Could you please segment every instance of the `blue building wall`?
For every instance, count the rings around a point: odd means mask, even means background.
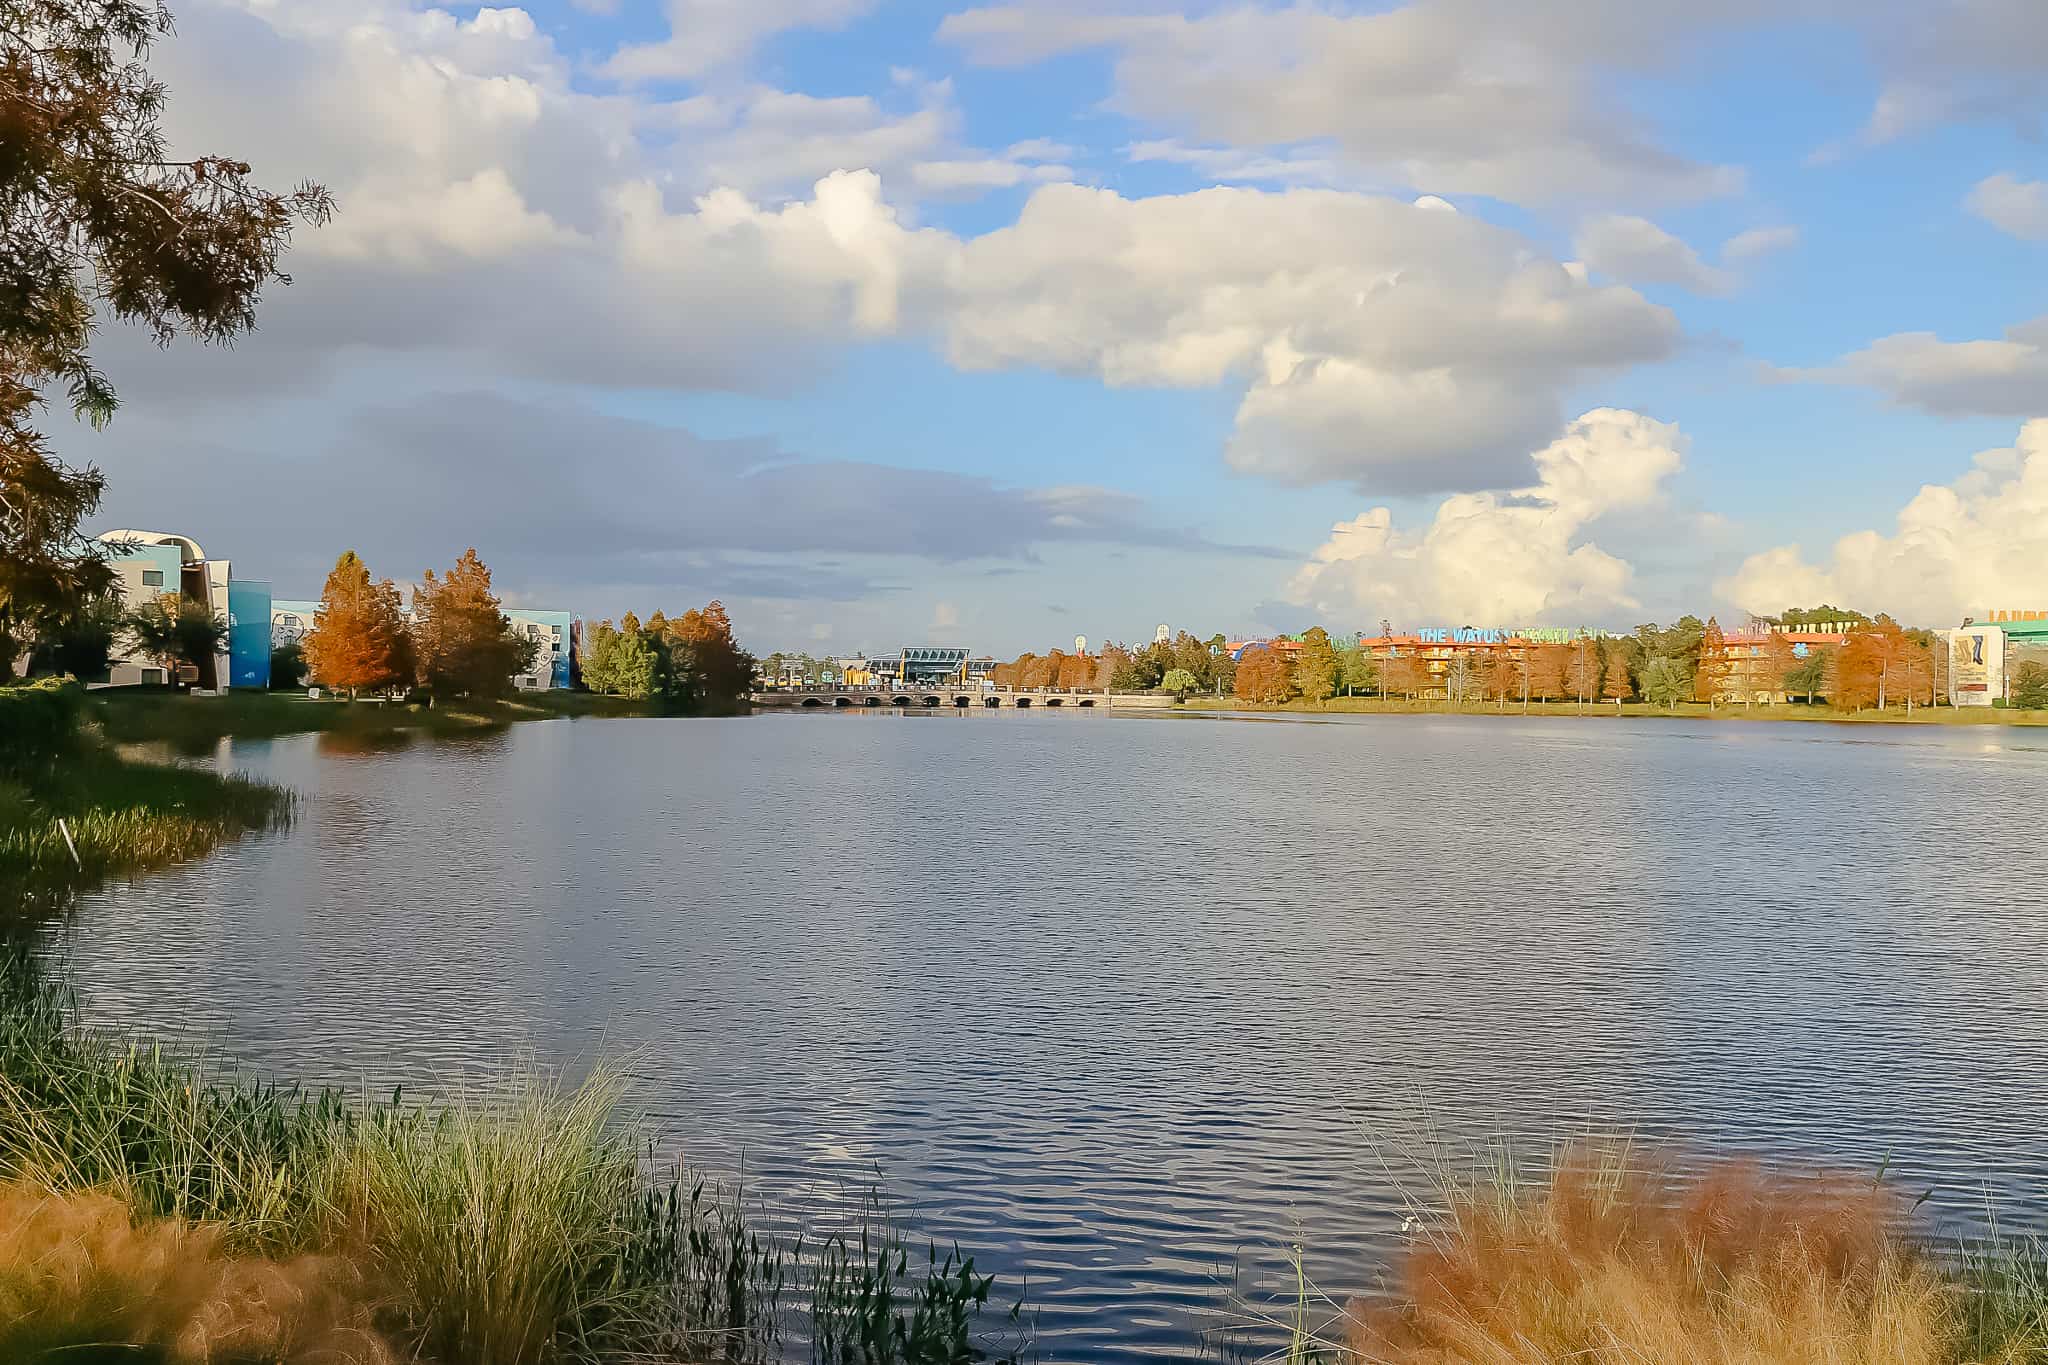
[[[229,686],[237,688],[268,688],[270,681],[271,621],[271,588],[267,582],[230,579],[228,585],[229,649]]]

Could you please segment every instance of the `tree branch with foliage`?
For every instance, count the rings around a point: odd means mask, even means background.
[[[105,550],[80,531],[104,495],[104,478],[95,468],[74,469],[53,458],[35,420],[49,389],[62,388],[75,415],[102,427],[118,406],[115,391],[93,362],[89,345],[103,316],[139,326],[163,346],[181,335],[222,345],[254,327],[257,303],[266,284],[290,282],[278,266],[296,224],[325,222],[334,208],[326,190],[309,182],[281,195],[253,184],[249,165],[224,155],[174,159],[160,128],[167,92],[143,64],[154,42],[172,28],[167,9],[144,0],[0,0],[0,635],[38,629],[113,586]]]

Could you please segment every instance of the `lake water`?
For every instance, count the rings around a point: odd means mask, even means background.
[[[1339,1293],[1369,1285],[1433,1152],[1620,1126],[1709,1146],[1890,1172],[1959,1227],[2042,1211],[2048,1125],[2048,732],[1721,722],[1360,717],[1310,720],[954,712],[535,722],[485,737],[360,753],[315,737],[231,746],[222,759],[303,794],[295,827],[89,900],[62,934],[91,1006],[102,1018],[207,1038],[252,1063],[309,1080],[439,1080],[529,1049],[572,1068],[600,1055],[629,1058],[634,1104],[691,1159],[777,1197],[822,1208],[878,1179],[922,1235],[967,1248],[1011,1290],[1027,1275],[1043,1359],[1116,1362],[1193,1357],[1235,1270],[1255,1285],[1299,1238],[1318,1282]]]

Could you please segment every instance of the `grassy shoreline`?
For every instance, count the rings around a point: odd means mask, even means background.
[[[1839,711],[1825,705],[1789,704],[1751,707],[1686,703],[1668,709],[1628,702],[1618,710],[1612,702],[1531,702],[1525,712],[1520,702],[1512,702],[1504,709],[1493,703],[1459,704],[1336,696],[1323,704],[1299,699],[1284,703],[1253,703],[1230,697],[1191,697],[1177,709],[1185,712],[1477,716],[1502,718],[1561,717],[1580,719],[1745,720],[1824,724],[1870,724],[2027,727],[2048,726],[2048,711],[2024,711],[1990,708],[1916,707],[1910,719],[1901,706],[1885,710]]]
[[[233,838],[282,826],[292,817],[292,794],[274,785],[198,767],[148,761],[124,749],[159,745],[173,754],[204,755],[225,739],[259,739],[311,733],[369,740],[486,733],[518,722],[581,716],[650,715],[644,704],[580,693],[529,694],[497,701],[426,706],[307,699],[304,695],[239,693],[207,698],[162,691],[84,692],[74,686],[46,683],[18,690],[15,702],[39,708],[33,719],[45,729],[34,752],[0,773],[0,916],[41,913],[61,905],[68,896],[113,877],[131,876],[199,857]]]
[[[474,734],[526,721],[589,716],[644,716],[653,714],[645,703],[566,690],[528,693],[494,701],[452,701],[433,706],[334,698],[313,699],[298,693],[231,692],[223,697],[195,697],[170,692],[122,690],[87,693],[86,713],[110,740],[126,744],[161,742],[187,752],[205,749],[223,739],[263,739],[313,732],[373,736],[413,732],[435,735]]]

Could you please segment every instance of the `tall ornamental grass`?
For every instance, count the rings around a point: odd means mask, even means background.
[[[0,1317],[29,1324],[14,1341],[153,1350],[121,1359],[348,1363],[398,1359],[454,1365],[634,1365],[639,1362],[750,1362],[782,1359],[795,1328],[826,1358],[849,1365],[951,1365],[980,1357],[970,1332],[992,1284],[955,1256],[921,1270],[880,1223],[859,1241],[779,1239],[758,1231],[738,1196],[719,1197],[678,1169],[660,1177],[619,1114],[622,1078],[604,1067],[573,1088],[530,1066],[490,1088],[461,1088],[440,1105],[361,1100],[247,1080],[210,1061],[79,1026],[74,1002],[25,956],[0,954],[0,1204],[16,1222],[0,1222]],[[806,1300],[786,1312],[783,1295],[794,1288]],[[229,1299],[249,1306],[244,1319],[220,1306]],[[298,1291],[305,1312],[286,1312]]]
[[[1744,1162],[1694,1172],[1642,1162],[1628,1146],[1596,1146],[1567,1152],[1542,1179],[1527,1180],[1509,1166],[1450,1191],[1442,1218],[1428,1223],[1397,1265],[1387,1295],[1352,1306],[1332,1340],[1296,1345],[1298,1357],[1398,1365],[1636,1365],[1640,1362],[1696,1362],[1700,1365],[2030,1365],[2048,1360],[2039,1261],[2018,1247],[1946,1258],[1912,1234],[1904,1210],[1880,1182],[1773,1173]]]

